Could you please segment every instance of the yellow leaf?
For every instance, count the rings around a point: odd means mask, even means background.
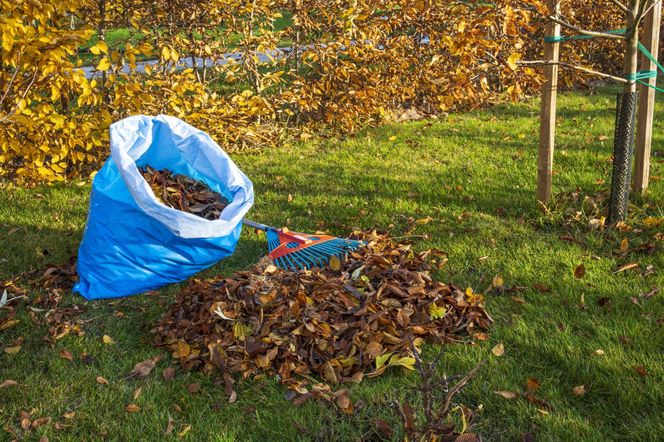
[[[397,138],[398,137],[394,135],[392,136],[391,136],[387,139],[390,141],[395,141]]]
[[[493,278],[492,282],[492,286],[495,288],[501,287],[504,285],[504,281],[502,277],[498,275],[497,275]]]
[[[414,370],[415,368],[415,363],[416,361],[414,357],[406,357],[398,358],[394,357],[389,360],[388,366],[400,366],[405,368],[409,370]]]
[[[104,344],[109,345],[114,344],[115,342],[110,336],[105,334],[104,336],[103,334],[102,340]]]
[[[512,70],[516,70],[518,67],[517,63],[521,58],[521,54],[519,53],[512,53],[508,58],[508,65]]]
[[[107,71],[111,66],[110,61],[108,57],[103,57],[100,61],[96,68],[97,70],[102,71]]]
[[[51,101],[55,102],[59,100],[61,96],[60,90],[59,90],[57,86],[53,85],[51,87]]]
[[[376,359],[375,364],[376,362],[376,368],[379,369],[385,365],[385,364],[388,360],[388,359],[394,354],[390,352],[385,354],[377,356]]]
[[[90,48],[90,50],[93,54],[98,55],[103,52],[103,53],[107,54],[108,52],[108,47],[105,41],[101,40],[96,44],[96,45]]]
[[[21,345],[16,345],[18,346],[9,347],[5,348],[4,351],[6,354],[13,355],[17,354],[21,349],[22,348]]]
[[[334,271],[339,271],[341,268],[341,260],[336,256],[332,256],[329,260],[329,264],[330,268]]]
[[[431,319],[437,319],[445,317],[448,311],[446,307],[444,306],[439,307],[434,303],[432,302],[429,307],[429,312]]]
[[[500,343],[496,345],[491,350],[494,355],[498,357],[502,356],[504,353],[504,344],[502,343]]]
[[[3,30],[2,35],[2,48],[6,51],[8,52],[12,50],[14,42],[14,37],[10,32]]]
[[[173,357],[182,358],[187,358],[191,352],[191,351],[190,347],[188,343],[180,339],[177,343],[177,349],[175,353],[174,352]]]
[[[171,58],[171,54],[170,49],[166,46],[165,45],[162,49],[162,58],[166,61],[170,59]]]
[[[629,246],[629,242],[627,238],[625,238],[621,241],[619,251],[621,253],[626,253],[628,250]]]

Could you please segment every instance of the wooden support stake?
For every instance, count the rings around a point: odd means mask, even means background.
[[[547,204],[550,200],[552,193],[552,177],[555,137],[556,108],[557,102],[558,64],[551,64],[544,67],[545,81],[542,86],[541,110],[540,119],[540,139],[538,157],[537,198],[540,202]],[[556,63],[559,61],[559,43],[544,43],[544,60]],[[545,35],[555,37],[560,36],[561,25],[550,21],[546,24]],[[552,15],[557,15],[560,9],[559,0],[549,0],[550,11]]]
[[[633,187],[635,192],[643,193],[648,186],[654,109],[655,97],[655,90],[645,85],[639,84],[638,114]],[[658,58],[658,53],[661,16],[661,5],[657,5],[647,14],[644,24],[644,39],[643,44],[654,57]],[[656,65],[642,53],[641,58],[641,70],[657,70]],[[652,85],[656,85],[656,78],[646,79]]]

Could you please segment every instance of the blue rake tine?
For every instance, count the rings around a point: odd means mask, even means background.
[[[314,263],[314,266],[316,266],[320,268],[323,268],[325,264],[321,256],[315,253],[317,251],[313,250],[315,246],[312,246],[308,248],[301,251],[302,253],[307,255]]]

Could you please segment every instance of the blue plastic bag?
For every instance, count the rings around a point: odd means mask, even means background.
[[[252,183],[221,148],[205,133],[176,118],[167,116],[133,116],[113,124],[110,129],[111,156],[93,180],[88,219],[78,253],[77,270],[80,280],[72,289],[88,299],[121,297],[140,293],[184,280],[233,253],[241,232],[241,221],[253,204],[254,196]],[[152,190],[139,171],[139,167],[148,165],[159,170],[165,169],[205,182],[208,187],[224,196],[230,203],[222,212],[219,219],[212,221],[168,207],[156,199]]]

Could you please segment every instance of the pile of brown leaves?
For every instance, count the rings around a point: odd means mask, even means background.
[[[389,367],[398,366],[415,369],[415,359],[411,352],[410,341],[419,347],[424,341],[442,343],[457,341],[477,328],[486,329],[493,322],[485,310],[482,296],[432,279],[430,273],[437,263],[444,261],[445,253],[437,250],[415,252],[409,244],[397,243],[388,236],[370,232],[354,232],[354,237],[369,244],[330,268],[293,272],[282,271],[267,263],[222,279],[205,281],[194,280],[178,295],[174,305],[156,327],[157,345],[168,348],[184,369],[222,370],[228,395],[235,398],[229,373],[241,373],[243,377],[264,373],[277,375],[279,380],[293,390],[303,395],[293,402],[312,397],[335,398],[342,409],[350,413],[353,407],[344,395],[341,400],[331,392],[330,385],[345,382],[360,382],[364,376],[379,376]],[[312,373],[321,376],[327,384],[309,385]]]
[[[209,189],[206,184],[183,175],[176,175],[167,170],[159,171],[147,166],[140,169],[144,178],[149,184],[157,198],[166,205],[198,216],[210,220],[215,220],[219,218],[222,211],[229,203],[223,196]]]

